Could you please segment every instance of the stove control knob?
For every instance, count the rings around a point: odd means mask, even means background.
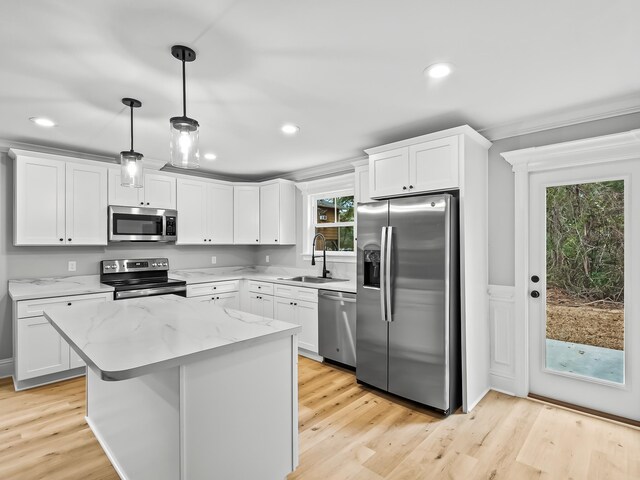
[[[156,263],[151,263],[153,264],[150,266],[155,267],[158,265]]]
[[[168,262],[167,264],[166,262],[161,265],[166,267],[167,265],[168,267]]]

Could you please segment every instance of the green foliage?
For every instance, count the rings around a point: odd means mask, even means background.
[[[624,298],[624,182],[620,180],[572,185],[548,187],[546,193],[547,233],[546,240],[547,272],[547,286],[561,289],[570,294],[590,300],[607,300],[622,302]]]

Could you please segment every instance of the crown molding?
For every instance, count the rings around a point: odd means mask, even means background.
[[[632,114],[640,112],[640,91],[632,94],[604,101],[596,102],[577,107],[573,107],[546,113],[477,130],[482,135],[492,141],[544,131],[597,120]]]
[[[368,158],[366,155],[357,157],[330,162],[322,165],[306,168],[264,179],[261,180],[264,181],[280,178],[298,182],[314,180],[332,176],[354,172],[354,163],[360,162]]]
[[[501,153],[502,157],[511,165],[514,172],[529,172],[555,169],[599,163],[604,163],[640,159],[640,129],[625,132],[560,143],[538,147],[534,147]]]

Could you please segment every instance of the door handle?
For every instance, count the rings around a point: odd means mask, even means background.
[[[533,298],[539,298],[540,296],[540,295],[539,291],[535,290],[533,290],[532,292],[531,290],[530,296]]]
[[[386,313],[387,314],[385,289],[386,290],[385,282],[386,276],[386,261],[385,257],[387,236],[387,227],[382,227],[381,232],[380,266],[380,308],[382,321],[387,321]]]
[[[391,263],[392,245],[392,239],[393,227],[388,225],[387,230],[386,250],[385,259],[385,292],[386,314],[386,318],[387,322],[392,322],[392,309],[391,286],[391,273],[392,267]]]

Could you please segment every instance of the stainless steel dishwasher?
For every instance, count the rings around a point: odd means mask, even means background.
[[[352,367],[356,367],[356,351],[355,347],[356,335],[356,294],[326,290],[319,290],[318,314],[319,326],[319,354],[323,357]]]

